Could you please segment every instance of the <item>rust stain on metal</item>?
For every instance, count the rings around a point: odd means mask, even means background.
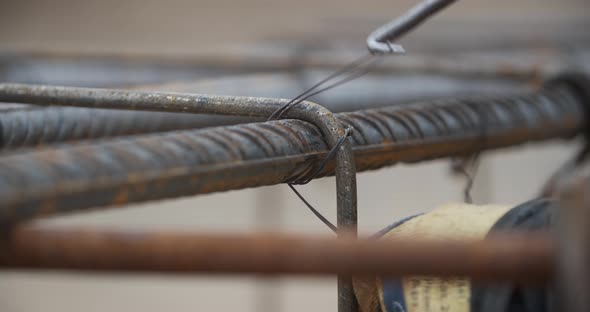
[[[483,241],[397,240],[371,240],[337,239],[321,237],[293,236],[282,234],[209,234],[164,232],[120,231],[93,229],[53,229],[46,227],[31,225],[16,228],[11,234],[0,239],[0,268],[53,269],[68,269],[81,270],[221,274],[272,274],[327,275],[331,274],[399,276],[413,274],[451,276],[468,276],[478,281],[512,281],[540,285],[553,279],[555,245],[546,233],[497,235]]]

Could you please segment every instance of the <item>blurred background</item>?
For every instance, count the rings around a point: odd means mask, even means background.
[[[223,0],[166,1],[6,0],[0,2],[0,81],[167,90],[258,96],[293,97],[329,72],[364,52],[366,36],[375,28],[401,13],[418,1],[254,0],[231,1]],[[531,0],[497,1],[460,1],[401,41],[409,54],[381,63],[387,72],[369,76],[314,98],[319,104],[346,101],[358,110],[369,97],[373,106],[460,93],[503,92],[519,88],[513,83],[489,83],[501,75],[524,76],[527,84],[564,69],[590,69],[590,15],[588,0]],[[193,311],[203,309],[215,311],[336,311],[336,278],[282,278],[228,277],[9,272],[0,272],[0,311],[143,311]],[[283,185],[133,205],[126,208],[59,217],[40,221],[58,225],[105,225],[113,227],[215,231],[276,231],[329,234],[329,230]],[[412,165],[404,165],[358,174],[359,222],[361,233],[371,234],[405,216],[434,209],[442,204],[461,201],[465,179],[451,174],[448,159]],[[518,204],[535,196],[550,174],[575,152],[576,142],[550,142],[484,153],[472,192],[476,203]],[[303,194],[331,220],[336,220],[334,178],[322,178],[300,188]],[[425,72],[427,67],[438,67],[458,73],[455,77]],[[483,68],[484,74],[475,82],[473,72]],[[418,75],[411,68],[421,68]]]

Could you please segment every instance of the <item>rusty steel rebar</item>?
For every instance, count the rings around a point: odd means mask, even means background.
[[[317,128],[306,122],[294,119],[116,139],[89,144],[66,146],[0,157],[0,223],[4,227],[11,223],[41,215],[135,202],[290,182],[306,177],[326,154],[329,148]],[[337,114],[339,122],[354,129],[351,139],[358,170],[370,170],[401,162],[412,162],[473,153],[482,150],[510,146],[530,141],[573,137],[585,128],[584,112],[586,100],[565,83],[548,87],[536,93],[500,98],[476,98],[418,103],[411,105]],[[334,174],[334,165],[330,163],[321,175]]]
[[[198,163],[202,167],[175,162],[188,159],[181,152],[198,147],[191,144],[194,137],[181,143],[173,138],[153,137],[158,141],[149,142],[150,137],[131,138],[128,146],[102,146],[98,153],[81,152],[85,155],[67,155],[74,147],[46,151],[62,155],[47,155],[50,162],[57,160],[57,165],[45,163],[34,166],[37,153],[14,155],[0,160],[0,166],[10,175],[2,182],[7,182],[9,192],[22,182],[40,183],[42,187],[22,188],[7,196],[9,205],[3,207],[1,212],[6,224],[15,222],[14,216],[25,218],[62,209],[77,209],[93,207],[93,200],[113,199],[107,205],[195,193],[194,184],[215,190],[215,183],[222,189],[230,189],[222,184],[243,183],[240,187],[268,184],[265,174],[253,179],[256,174],[266,173],[287,182],[310,173],[310,166],[299,159],[288,167],[287,158],[302,156],[288,153],[283,159],[274,159],[273,154],[277,150],[268,136],[263,134],[265,144],[256,144],[255,149],[266,145],[271,149],[262,151],[263,157],[254,150],[249,151],[245,145],[252,144],[261,133],[253,129],[235,129],[231,134],[218,132],[226,129],[211,129],[209,133],[200,133],[201,137],[198,141],[220,146],[226,150],[208,159],[219,160],[222,153],[230,153],[229,162]],[[391,153],[391,147],[399,148],[400,137],[415,144],[417,140],[433,141],[449,148],[445,139],[458,139],[462,144],[473,142],[472,151],[532,140],[575,135],[584,127],[583,104],[584,98],[569,85],[549,86],[540,93],[494,99],[470,99],[443,104],[427,104],[345,114],[340,116],[340,123],[354,127],[365,123],[382,137],[367,155]],[[234,114],[249,116],[266,116],[284,102],[274,99],[212,96],[168,93],[146,93],[129,91],[16,85],[1,85],[0,100],[47,105],[66,105],[88,107],[205,113]],[[338,222],[340,229],[355,230],[356,216],[356,204],[354,181],[354,164],[347,145],[340,149],[337,160]],[[330,112],[312,103],[303,103],[289,112],[287,116],[302,119],[317,125],[333,147],[343,128]],[[340,276],[339,291],[341,299],[353,298],[350,278]],[[111,158],[100,165],[76,164],[66,159],[90,162],[89,155]],[[16,167],[1,162],[10,158],[25,162]],[[421,159],[432,157],[422,150],[413,156]],[[371,137],[363,128],[359,137],[366,141]],[[205,155],[214,150],[211,145],[201,147]],[[380,164],[368,164],[367,169],[388,164],[382,160]],[[339,300],[342,305],[353,306],[348,300]],[[291,170],[286,176],[278,168]],[[293,128],[288,125],[287,130],[293,133]],[[271,166],[266,159],[275,160]],[[116,145],[121,142],[104,142]],[[247,126],[269,125],[264,123]],[[322,142],[321,134],[316,142]],[[86,166],[90,171],[78,168]],[[114,197],[108,195],[115,190]],[[252,164],[244,164],[244,159]]]
[[[125,231],[121,230],[56,228],[33,224],[15,228],[9,235],[0,238],[0,269],[51,269],[185,273],[226,274],[242,274],[246,273],[267,274],[327,275],[331,274],[399,276],[413,274],[452,276],[468,276],[478,281],[493,281],[506,280],[537,284],[552,280],[554,267],[554,245],[549,236],[544,233],[499,235],[482,241],[452,241],[411,239],[360,240],[305,236],[296,236],[277,233],[259,234],[203,234],[184,232]]]
[[[289,101],[279,99],[267,98],[212,96],[193,94],[167,93],[156,93],[119,90],[43,86],[10,84],[0,84],[0,101],[22,103],[29,103],[39,105],[58,105],[84,107],[104,108],[193,113],[204,113],[258,117],[267,117]],[[345,141],[340,147],[336,155],[336,161],[340,170],[336,171],[338,207],[345,206],[351,209],[345,209],[352,218],[339,215],[339,220],[349,220],[343,223],[343,227],[353,226],[356,221],[351,221],[356,214],[356,189],[354,163],[349,142]],[[329,111],[316,104],[308,102],[303,102],[285,113],[285,117],[305,120],[318,126],[330,146],[334,146],[344,134],[343,128]]]
[[[271,98],[237,97],[223,96],[213,96],[173,93],[156,93],[120,90],[42,86],[9,84],[1,84],[0,89],[0,101],[35,104],[40,105],[54,105],[101,108],[193,113],[204,113],[253,117],[268,117],[290,102],[286,100]],[[345,134],[345,130],[330,111],[319,105],[310,102],[304,101],[282,112],[283,117],[303,120],[317,126],[330,147],[335,148],[336,182],[337,223],[339,232],[344,231],[357,232],[357,204],[356,171],[350,140],[339,141]],[[353,299],[354,297],[351,277],[339,277],[338,296]],[[95,187],[89,184],[90,189]],[[163,174],[162,179],[168,174]]]
[[[216,125],[224,125],[250,121],[253,119],[241,117],[225,117],[210,115],[201,115],[174,113],[126,111],[117,111],[102,109],[93,109],[73,107],[29,107],[5,111],[0,114],[0,150],[7,150],[17,148],[39,146],[53,143],[147,133],[198,128]]]
[[[263,121],[263,118],[152,112],[118,111],[84,108],[62,107],[41,107],[33,105],[0,103],[0,126],[2,130],[0,148],[5,150],[87,139],[185,129],[227,125],[248,122]],[[340,112],[366,108],[383,107],[395,102],[404,103],[411,99],[440,97],[449,94],[476,92],[487,94],[515,92],[525,90],[524,86],[513,81],[493,79],[481,79],[471,80],[447,77],[418,75],[397,78],[381,75],[353,83],[346,88],[314,98],[331,112]],[[164,84],[138,87],[139,90],[185,92],[197,92],[213,94],[225,94],[278,97],[301,92],[306,81],[318,80],[319,75],[305,75],[305,79],[294,75],[276,74],[255,74],[223,79]],[[420,88],[411,87],[420,81]]]

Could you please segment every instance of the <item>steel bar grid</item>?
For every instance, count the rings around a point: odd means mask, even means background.
[[[90,144],[68,146],[0,157],[0,167],[4,174],[0,178],[0,221],[3,225],[40,215],[105,206],[115,206],[128,203],[289,182],[305,177],[325,155],[328,149],[320,131],[309,123],[295,120],[275,121],[117,139]],[[354,147],[357,170],[369,170],[401,162],[411,162],[467,154],[481,150],[510,146],[530,141],[573,136],[584,129],[584,99],[567,85],[562,84],[548,87],[536,93],[500,98],[471,99],[421,103],[405,106],[338,114],[336,118],[344,125],[354,128],[351,142]],[[321,175],[330,175],[336,171],[331,163]]]
[[[570,84],[549,84],[539,92],[492,98],[471,98],[429,102],[333,115],[321,106],[306,102],[287,112],[287,117],[297,119],[140,136],[77,146],[66,146],[0,157],[0,166],[5,174],[0,179],[0,223],[5,229],[17,222],[41,215],[164,198],[295,181],[307,176],[348,127],[354,129],[352,140],[341,147],[336,163],[328,165],[322,175],[337,174],[339,236],[356,235],[356,206],[355,165],[360,170],[374,169],[402,161],[409,162],[466,154],[538,140],[573,137],[585,128],[584,118],[586,97]],[[389,262],[360,262],[360,257],[377,260],[386,247],[373,242],[343,240],[334,242],[296,241],[294,246],[309,251],[311,259],[295,257],[282,248],[291,241],[278,237],[267,239],[258,237],[224,238],[159,234],[68,230],[64,231],[46,230],[16,226],[1,241],[7,251],[0,254],[0,266],[11,267],[88,269],[246,273],[343,274],[339,276],[339,311],[356,311],[350,274],[433,274],[468,275],[481,280],[504,279],[547,282],[552,276],[553,246],[550,240],[529,238],[479,242],[393,242],[391,248],[405,255],[397,260],[388,255]],[[264,117],[275,111],[286,100],[264,98],[216,96],[5,84],[0,86],[0,101],[34,104],[173,112],[204,113]],[[251,258],[242,265],[218,259],[244,259],[230,254],[231,245],[237,243],[249,247]],[[437,270],[429,271],[430,260],[451,250],[452,256]],[[178,263],[166,263],[162,257],[179,251],[186,252]],[[329,252],[323,255],[332,262],[318,262],[316,248]],[[131,250],[149,260],[143,263],[129,254]],[[162,242],[179,243],[172,249],[161,249]],[[311,264],[303,269],[294,269],[303,262]],[[510,260],[499,262],[495,255],[501,255]],[[397,271],[387,271],[385,263],[390,268],[394,262]],[[353,265],[372,269],[355,271]],[[212,240],[222,249],[211,248]],[[351,144],[357,159],[352,159]],[[290,263],[286,258],[299,259]],[[185,265],[190,260],[197,265]]]
[[[139,92],[120,90],[35,86],[3,84],[0,88],[0,101],[22,103],[30,103],[40,105],[54,105],[120,109],[134,109],[152,111],[195,113],[204,113],[224,115],[233,115],[253,117],[269,117],[280,107],[288,103],[286,100],[266,98],[193,95],[186,94]],[[345,130],[330,111],[319,105],[309,102],[302,102],[282,112],[284,117],[303,120],[315,125],[321,131],[329,146],[337,149],[335,154],[336,168],[337,221],[339,232],[344,231],[356,233],[357,229],[357,208],[356,171],[350,141],[344,140],[342,144],[337,143],[345,134]],[[347,305],[346,311],[356,311],[351,277],[338,276],[339,305]]]
[[[281,106],[285,104],[287,100],[264,98],[217,96],[165,93],[154,93],[117,90],[20,85],[2,84],[0,88],[0,100],[7,102],[28,103],[40,105],[57,105],[122,109],[135,109],[153,111],[204,113],[261,117],[269,116]],[[350,209],[343,209],[349,217],[339,214],[339,222],[344,226],[354,226],[356,218],[356,189],[354,171],[354,164],[350,150],[350,143],[346,141],[341,146],[335,158],[341,169],[337,173],[338,207],[346,207]],[[315,103],[303,102],[285,113],[286,117],[301,119],[317,125],[326,137],[329,145],[333,146],[344,133],[343,129],[330,112]]]

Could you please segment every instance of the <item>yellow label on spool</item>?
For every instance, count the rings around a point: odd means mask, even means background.
[[[449,311],[458,312],[470,312],[470,286],[467,278],[448,278],[444,279],[432,277],[414,276],[412,277],[403,278],[403,285],[406,307],[406,311],[411,312],[445,312]]]

